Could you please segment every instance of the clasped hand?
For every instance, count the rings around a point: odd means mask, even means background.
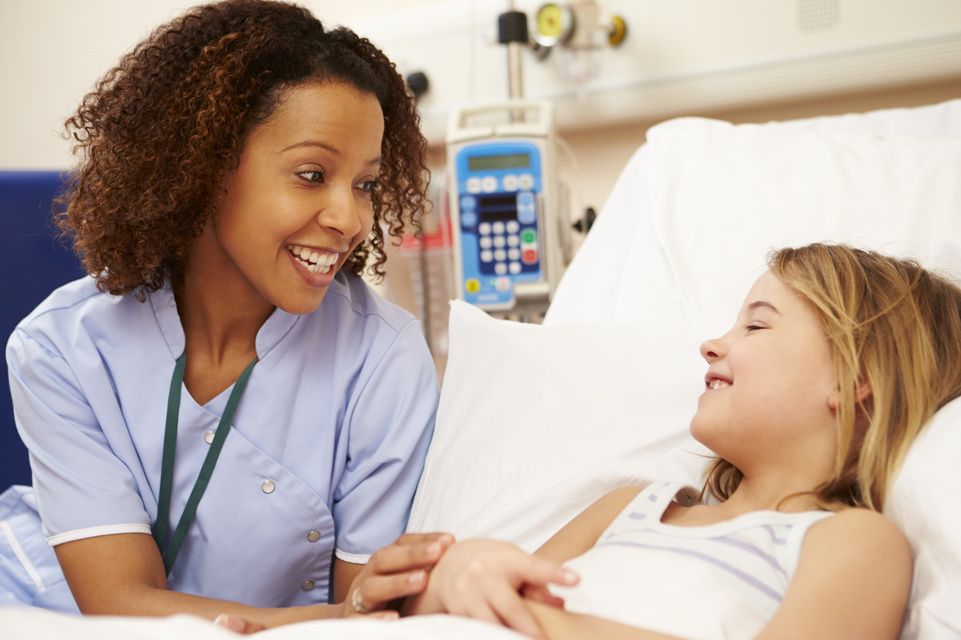
[[[418,594],[424,591],[428,581],[428,574],[455,539],[449,534],[443,533],[425,533],[421,534],[404,534],[392,545],[382,548],[373,554],[364,568],[353,581],[343,604],[343,617],[366,615],[378,617],[397,617],[397,612],[386,608],[391,601]]]
[[[554,607],[563,607],[563,600],[551,594],[548,589],[549,584],[571,586],[579,582],[576,574],[553,562],[528,554],[513,544],[501,541],[477,539],[456,543],[450,546],[430,573],[429,583],[423,593],[408,600],[403,612],[413,614],[438,613],[444,612],[473,618],[503,625],[534,638],[541,638],[540,628],[529,609],[524,605],[523,598],[528,598]]]

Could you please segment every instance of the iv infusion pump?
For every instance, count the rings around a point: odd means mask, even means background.
[[[447,133],[449,174],[451,178],[450,209],[454,214],[452,232],[458,297],[488,311],[544,312],[562,271],[561,227],[558,223],[559,201],[554,159],[555,135],[552,104],[544,102],[514,100],[502,104],[462,109],[452,114]]]

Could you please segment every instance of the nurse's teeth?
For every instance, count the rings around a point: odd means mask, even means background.
[[[319,272],[326,274],[337,261],[340,254],[332,252],[319,251],[308,247],[296,245],[288,245],[288,249],[292,255],[300,261],[310,272],[315,273]]]

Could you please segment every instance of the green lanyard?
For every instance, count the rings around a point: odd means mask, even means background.
[[[246,386],[253,368],[259,360],[255,357],[239,376],[230,395],[211,444],[172,538],[168,545],[170,522],[169,516],[182,384],[185,370],[185,353],[177,359],[170,385],[168,400],[162,460],[162,470],[157,519],[153,528],[153,536],[162,554],[166,576],[170,574],[171,569],[193,521],[200,501],[206,489],[229,430],[234,413]]]

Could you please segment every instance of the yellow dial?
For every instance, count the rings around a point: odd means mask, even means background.
[[[550,47],[569,38],[573,30],[574,21],[572,12],[569,6],[559,3],[544,3],[536,10],[534,21],[534,40],[543,47]]]

